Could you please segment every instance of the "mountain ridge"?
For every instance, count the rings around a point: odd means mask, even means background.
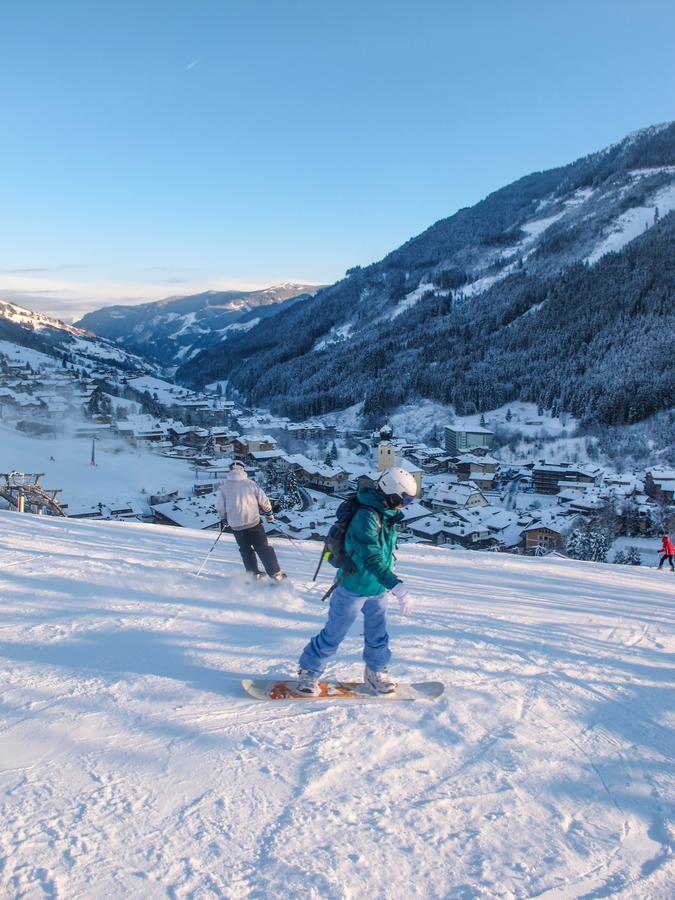
[[[302,306],[280,312],[271,328],[265,321],[228,341],[226,350],[216,345],[178,368],[176,379],[195,386],[224,378],[252,402],[292,415],[322,414],[364,401],[364,412],[374,420],[416,396],[454,403],[459,413],[495,408],[512,399],[533,400],[548,406],[555,400],[574,404],[573,413],[590,421],[620,424],[655,412],[652,402],[640,402],[629,415],[614,373],[583,365],[588,342],[600,347],[611,332],[614,341],[626,343],[631,324],[643,338],[635,357],[657,365],[661,392],[658,409],[675,405],[673,373],[657,359],[649,342],[658,331],[669,329],[673,310],[658,303],[660,322],[644,323],[650,309],[635,304],[627,291],[663,293],[673,290],[671,210],[675,209],[675,122],[640,130],[604,150],[555,169],[526,176],[435,224],[370,266],[349,268],[343,280],[320,290]],[[564,378],[549,365],[544,386],[523,352],[510,371],[495,365],[495,356],[505,355],[513,339],[501,319],[512,321],[527,311],[529,316],[519,322],[524,333],[536,333],[535,320],[557,284],[575,284],[582,294],[598,283],[591,273],[609,254],[622,254],[636,241],[638,258],[632,251],[623,261],[630,269],[641,268],[640,252],[647,268],[637,281],[614,284],[625,333],[617,335],[609,305],[603,316],[593,312],[586,344],[573,345]],[[549,332],[559,329],[564,345],[574,332],[574,320],[588,317],[580,296],[576,305],[568,298],[561,306],[565,318],[549,325]],[[595,378],[613,383],[612,394],[595,405]],[[575,392],[566,383],[575,364],[585,371]],[[649,367],[645,365],[638,393],[646,398],[649,386]],[[581,281],[565,281],[564,272],[586,269]],[[640,240],[657,225],[653,242]]]
[[[240,329],[253,327],[257,320],[276,314],[283,305],[299,301],[317,290],[317,286],[289,282],[253,291],[219,291],[213,290],[187,295],[179,295],[135,305],[114,305],[87,313],[76,324],[108,339],[119,342],[134,352],[140,353],[165,366],[175,365],[202,349]]]

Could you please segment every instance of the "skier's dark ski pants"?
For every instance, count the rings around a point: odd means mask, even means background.
[[[668,559],[671,570],[675,570],[674,560],[674,556],[671,554],[666,554],[661,557],[658,568],[661,569],[665,561]]]
[[[246,571],[257,575],[259,571],[256,554],[260,559],[268,576],[272,577],[281,571],[274,549],[269,544],[262,523],[250,528],[233,531]]]

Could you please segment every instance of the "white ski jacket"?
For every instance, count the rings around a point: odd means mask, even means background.
[[[260,511],[267,515],[272,514],[272,506],[264,491],[253,481],[248,478],[244,470],[240,468],[235,468],[228,474],[227,478],[221,485],[216,496],[216,509],[222,521],[227,523],[234,531],[242,530],[256,526],[260,521]]]

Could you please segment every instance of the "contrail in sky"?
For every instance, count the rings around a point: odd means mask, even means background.
[[[199,59],[195,59],[190,63],[186,66],[186,69],[190,69],[197,65],[200,61]]]

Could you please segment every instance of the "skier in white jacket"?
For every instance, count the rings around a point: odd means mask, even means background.
[[[260,512],[265,514],[269,522],[273,522],[272,506],[264,491],[252,480],[248,478],[243,463],[236,461],[230,466],[230,472],[218,490],[216,498],[216,508],[224,528],[228,526],[233,530],[246,571],[257,577],[263,577],[264,573],[259,570],[256,554],[261,561],[268,576],[276,580],[281,580],[287,576],[281,571],[274,549],[269,545],[260,517]]]

